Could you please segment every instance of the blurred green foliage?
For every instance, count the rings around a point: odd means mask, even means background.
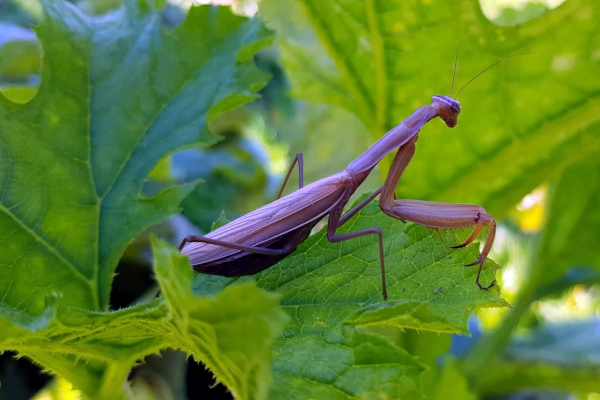
[[[25,103],[35,96],[40,82],[40,78],[42,63],[41,47],[35,35],[31,30],[15,25],[0,22],[0,92],[12,100],[19,103]]]

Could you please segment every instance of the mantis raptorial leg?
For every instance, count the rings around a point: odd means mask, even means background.
[[[495,285],[495,280],[487,286],[482,286],[479,281],[483,264],[491,249],[495,237],[496,223],[492,216],[487,213],[482,206],[467,204],[445,203],[415,200],[394,200],[394,191],[403,173],[415,152],[418,135],[415,135],[410,141],[398,150],[384,184],[379,203],[381,209],[385,214],[398,219],[411,221],[417,224],[436,229],[445,228],[451,229],[475,226],[473,231],[464,243],[453,248],[464,247],[472,242],[485,226],[490,226],[485,245],[480,255],[476,261],[464,266],[473,266],[479,264],[479,269],[475,283],[483,290],[487,290]]]

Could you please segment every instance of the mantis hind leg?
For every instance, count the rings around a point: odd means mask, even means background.
[[[479,269],[476,282],[480,289],[487,290],[494,286],[495,280],[487,286],[482,286],[479,282],[483,264],[492,247],[496,229],[496,223],[493,217],[485,211],[483,207],[477,205],[444,203],[414,200],[396,200],[384,204],[380,203],[380,207],[385,214],[398,219],[411,221],[417,224],[436,229],[450,229],[476,226],[465,242],[453,248],[465,247],[473,242],[485,226],[490,227],[484,247],[476,261],[465,266],[473,266],[479,264]]]
[[[190,235],[183,239],[183,240],[179,247],[179,250],[182,251],[187,243],[205,243],[248,252],[252,253],[259,254],[274,256],[285,254],[284,253],[286,249],[272,249],[264,247],[254,246],[248,246],[226,241],[218,240],[196,235]]]

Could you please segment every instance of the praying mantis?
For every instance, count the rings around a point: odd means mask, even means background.
[[[383,299],[387,299],[386,279],[382,231],[380,227],[373,227],[353,232],[338,234],[336,230],[380,194],[379,206],[382,212],[391,217],[435,229],[454,229],[474,226],[473,231],[462,244],[453,247],[458,248],[470,245],[487,225],[489,229],[484,246],[478,258],[465,267],[480,265],[475,282],[480,289],[488,290],[495,285],[495,280],[485,287],[480,282],[482,267],[493,245],[496,229],[496,220],[480,206],[469,204],[445,203],[416,200],[396,199],[395,190],[403,173],[414,155],[420,129],[428,122],[438,117],[442,119],[449,128],[455,128],[462,107],[455,97],[471,82],[490,68],[508,58],[528,53],[522,53],[504,57],[479,73],[460,89],[454,98],[444,95],[433,95],[431,104],[422,106],[386,134],[342,171],[304,186],[303,177],[303,155],[299,152],[292,163],[276,200],[217,229],[204,236],[191,235],[184,239],[179,248],[182,254],[189,256],[190,263],[197,272],[232,277],[252,275],[272,266],[295,251],[298,245],[307,239],[315,225],[328,214],[327,239],[334,243],[374,234],[378,237]],[[351,197],[377,164],[389,153],[398,148],[384,184],[351,210],[342,216],[344,209]],[[297,163],[299,172],[299,189],[283,197],[281,195]],[[451,93],[454,86],[453,76]]]

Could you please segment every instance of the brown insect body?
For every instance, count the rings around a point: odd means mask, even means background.
[[[286,234],[297,231],[304,226],[313,222],[313,226],[324,217],[336,203],[336,201],[344,191],[346,178],[340,174],[335,175],[319,180],[237,219],[207,234],[205,238],[220,239],[242,243],[252,246],[269,246],[283,236],[295,236]],[[207,243],[189,243],[182,253],[190,255],[190,262],[194,267],[221,260],[227,261],[228,257],[241,251]]]
[[[332,242],[344,241],[366,235],[377,235],[379,240],[379,257],[381,266],[383,297],[387,299],[382,233],[380,228],[375,227],[338,235],[335,231],[380,193],[380,208],[386,214],[397,219],[406,220],[434,228],[450,228],[476,226],[473,232],[461,246],[465,246],[473,241],[484,225],[489,225],[490,229],[485,247],[476,262],[480,267],[476,282],[481,289],[489,289],[495,282],[484,288],[479,282],[482,264],[490,250],[494,238],[495,220],[480,206],[464,204],[437,203],[415,200],[396,200],[394,192],[402,174],[413,156],[419,130],[430,120],[439,117],[451,128],[455,126],[461,109],[458,101],[447,96],[435,95],[431,105],[422,106],[389,132],[349,165],[345,170],[303,187],[302,154],[298,154],[284,182],[284,186],[298,160],[300,176],[300,189],[235,220],[204,236],[188,236],[179,247],[183,254],[189,255],[191,264],[197,271],[216,275],[231,276],[252,275],[273,265],[294,251],[309,236],[311,229],[323,218],[329,214],[327,237]],[[352,195],[384,156],[397,148],[398,150],[384,185],[342,217],[342,211]]]
[[[238,242],[273,249],[283,249],[282,254],[276,255],[257,254],[206,243],[190,243],[183,249],[182,254],[190,254],[190,262],[196,271],[204,273],[230,277],[252,275],[268,268],[295,251],[298,245],[307,239],[315,225],[331,212],[342,211],[343,207],[335,207],[342,203],[344,206],[369,173],[349,175],[345,170],[335,174],[303,187],[292,193],[231,222],[205,236],[214,239],[225,239],[235,237]],[[287,210],[286,214],[277,212],[281,210]],[[291,225],[295,228],[283,230]],[[259,222],[252,225],[251,220]]]

